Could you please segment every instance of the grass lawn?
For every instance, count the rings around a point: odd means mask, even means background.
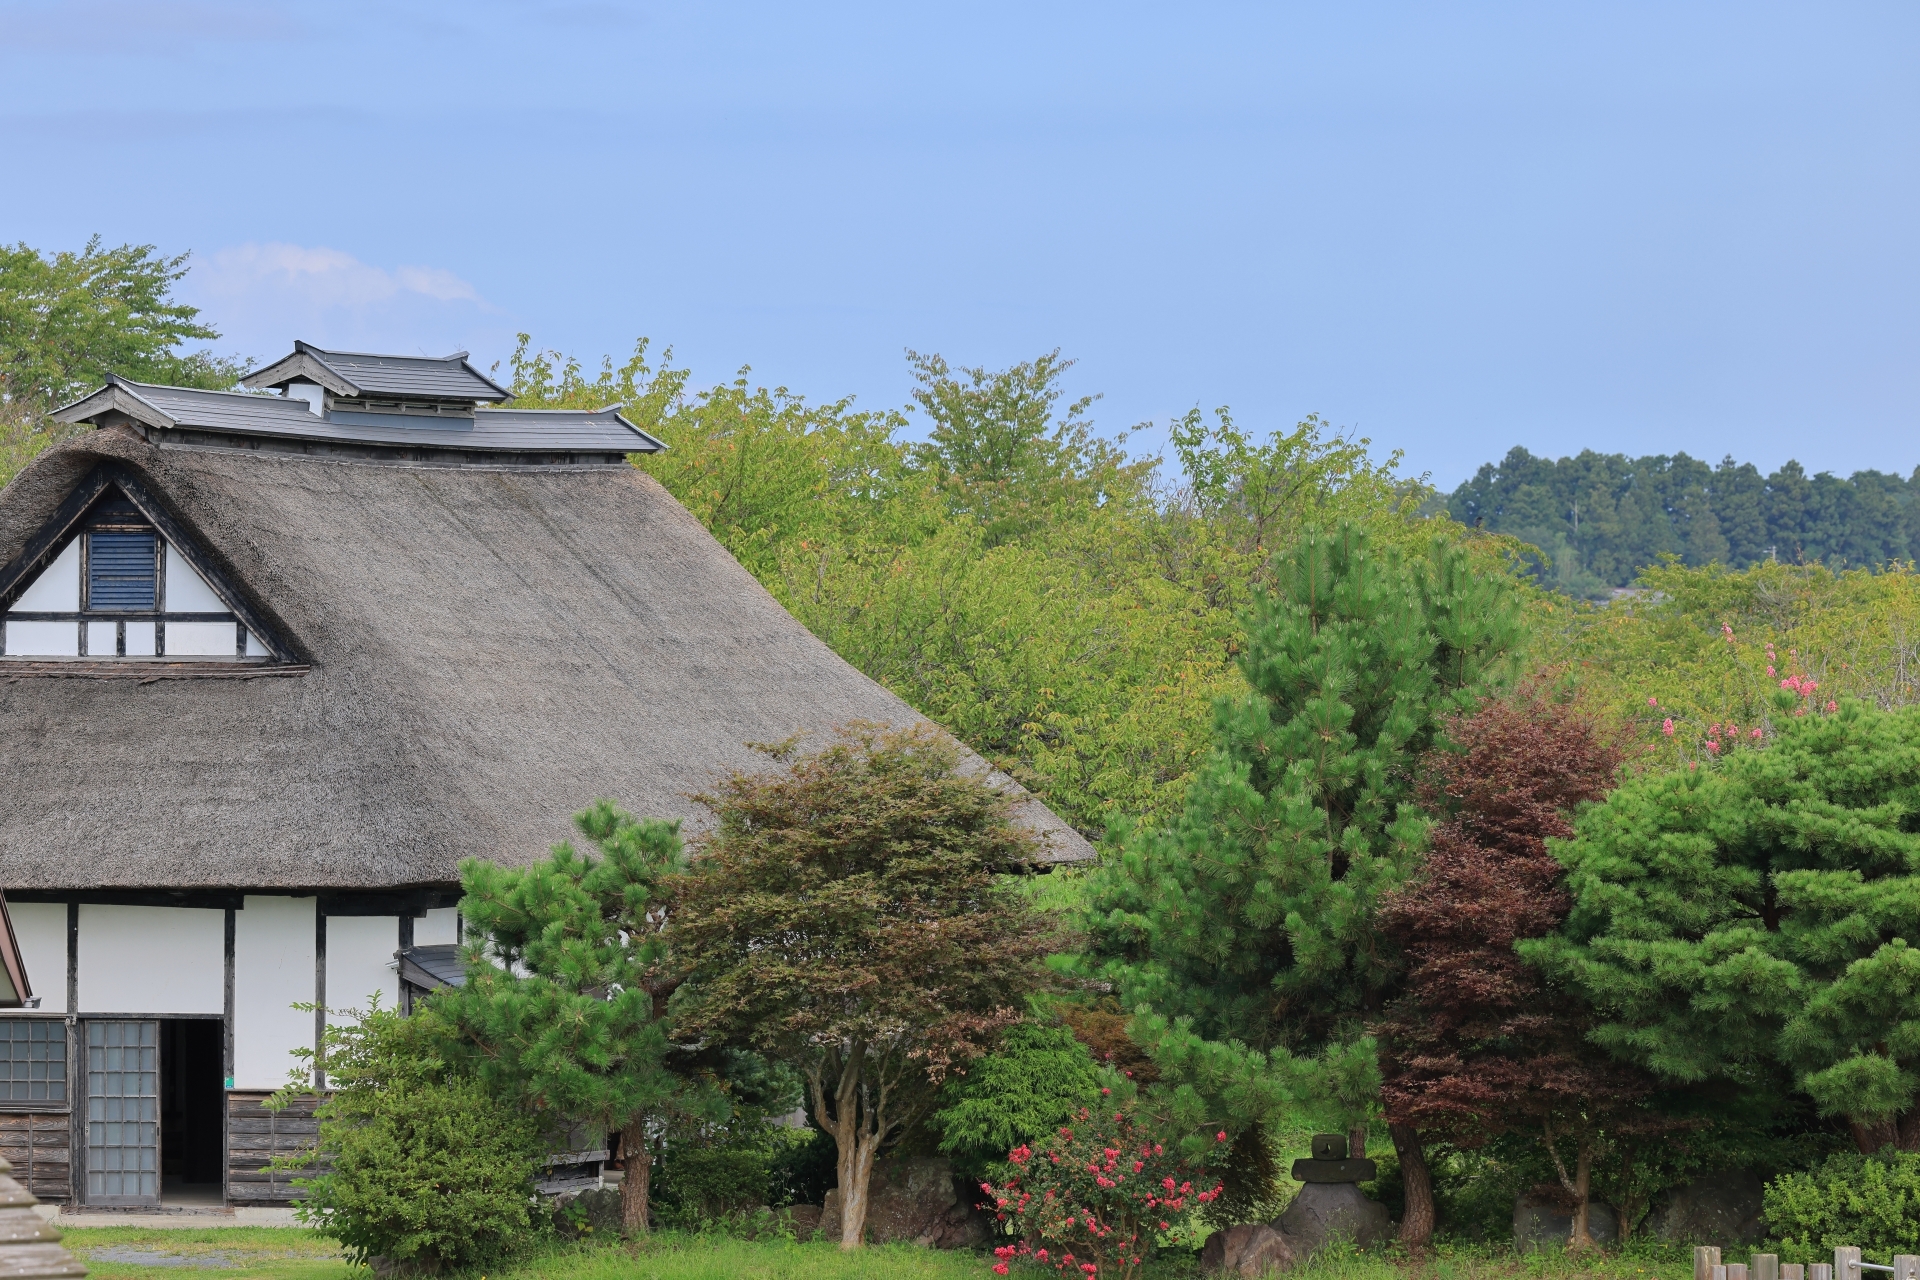
[[[509,1265],[491,1270],[486,1280],[992,1280],[988,1257],[888,1245],[845,1256],[833,1245],[663,1233],[638,1246],[603,1243],[546,1246]],[[65,1231],[65,1242],[102,1280],[250,1280],[366,1280],[370,1272],[348,1266],[334,1243],[297,1228],[233,1228],[192,1231],[133,1228],[76,1228]],[[1338,1252],[1289,1275],[1300,1280],[1691,1280],[1690,1254],[1679,1248],[1649,1248],[1583,1261],[1542,1254],[1520,1257],[1505,1249],[1444,1247],[1420,1264],[1390,1255]],[[1200,1274],[1193,1259],[1167,1259],[1150,1271],[1151,1280],[1189,1280]],[[1014,1274],[1040,1278],[1054,1273],[1032,1269]]]

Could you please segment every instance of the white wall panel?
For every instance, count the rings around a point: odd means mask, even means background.
[[[398,943],[398,917],[328,916],[327,925],[326,1002],[330,1011],[366,1010],[371,993],[379,993],[381,1008],[392,1010],[398,1006],[398,978],[393,966]],[[346,1018],[330,1017],[334,1021],[351,1021]]]
[[[62,903],[9,903],[8,908],[32,990],[41,1000],[40,1009],[48,1011],[68,1011],[66,1003],[67,907]]]
[[[75,622],[28,622],[8,619],[5,624],[6,656],[78,657],[79,625]]]
[[[415,920],[414,935],[415,945],[440,945],[457,943],[456,928],[457,908],[452,908],[430,910]]]
[[[236,913],[235,976],[235,1088],[274,1089],[287,1083],[289,1072],[298,1064],[289,1051],[298,1047],[313,1047],[314,1015],[289,1008],[294,1003],[315,1001],[315,898],[246,896],[244,909]]]
[[[125,624],[127,656],[154,656],[156,647],[156,630],[154,621],[129,620]]]
[[[79,578],[80,544],[76,537],[55,559],[13,604],[10,612],[74,612],[79,610]]]
[[[78,966],[80,1013],[219,1014],[224,1011],[224,912],[214,909],[81,904],[79,911]]]
[[[166,624],[165,643],[166,656],[218,656],[231,658],[237,656],[237,625],[230,622],[216,623],[170,622]]]
[[[165,555],[165,607],[168,612],[228,612],[228,606],[169,542]]]
[[[85,624],[87,629],[87,649],[89,657],[116,656],[118,649],[118,627],[115,621],[90,621]]]

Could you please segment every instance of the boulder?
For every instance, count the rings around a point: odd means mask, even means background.
[[[1245,1224],[1213,1232],[1208,1238],[1201,1252],[1201,1267],[1205,1274],[1244,1277],[1250,1280],[1272,1273],[1291,1269],[1305,1256],[1284,1233],[1264,1224]]]
[[[975,1206],[980,1193],[956,1179],[949,1161],[939,1157],[902,1157],[877,1160],[871,1176],[865,1238],[869,1243],[912,1243],[942,1249],[976,1248],[990,1237],[990,1218]],[[822,1239],[839,1240],[841,1233],[841,1194],[838,1187],[826,1194],[818,1229]]]
[[[1387,1207],[1369,1199],[1353,1183],[1309,1183],[1303,1187],[1286,1209],[1271,1225],[1284,1234],[1297,1254],[1305,1256],[1334,1241],[1344,1239],[1364,1247],[1386,1240],[1392,1227]]]
[[[555,1197],[552,1203],[552,1217],[557,1232],[565,1238],[617,1238],[622,1231],[621,1194],[616,1186],[573,1192],[567,1192]]]
[[[1682,1243],[1712,1242],[1723,1247],[1759,1243],[1767,1234],[1762,1220],[1764,1184],[1760,1174],[1750,1170],[1726,1170],[1703,1176],[1669,1191],[1655,1204],[1646,1226],[1647,1233],[1666,1241]]]
[[[1571,1233],[1572,1213],[1561,1199],[1544,1193],[1528,1192],[1516,1197],[1514,1213],[1514,1244],[1522,1252],[1564,1248]],[[1588,1232],[1598,1245],[1616,1244],[1619,1234],[1617,1217],[1612,1207],[1598,1201],[1589,1201]]]

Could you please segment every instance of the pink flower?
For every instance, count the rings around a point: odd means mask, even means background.
[[[1750,737],[1756,741],[1760,740],[1762,736],[1762,728],[1756,727],[1750,731]]]
[[[1819,687],[1817,682],[1809,679],[1803,681],[1801,685],[1801,692],[1805,695],[1810,695]]]
[[[1675,732],[1675,727],[1674,722],[1671,718],[1667,718],[1663,723],[1662,729],[1665,735],[1671,737]]]
[[[1830,700],[1826,705],[1825,709],[1827,712],[1832,713],[1837,711],[1837,702]]]
[[[1227,1140],[1227,1135],[1226,1131],[1219,1131],[1216,1136],[1216,1140],[1223,1142]]]
[[[1698,765],[1698,761],[1689,762],[1689,767],[1690,771],[1697,771]]]
[[[1719,742],[1712,739],[1706,741],[1705,746],[1710,753],[1717,753],[1720,748]]]
[[[994,1263],[991,1269],[994,1274],[1004,1276],[1009,1274],[1010,1269],[1007,1263],[1003,1261]]]
[[[1775,667],[1771,665],[1769,665],[1766,670],[1768,677],[1772,678],[1777,675]]]
[[[1659,705],[1656,696],[1649,696],[1647,700],[1648,707],[1656,707]]]

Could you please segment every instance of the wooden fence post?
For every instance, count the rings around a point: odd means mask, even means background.
[[[1795,1263],[1789,1263],[1779,1265],[1779,1280],[1808,1280],[1805,1264]]]
[[[1778,1255],[1766,1253],[1756,1253],[1751,1256],[1750,1273],[1752,1280],[1781,1280]]]
[[[1834,1280],[1833,1268],[1831,1264],[1823,1263],[1814,1263],[1807,1266],[1807,1275],[1806,1280]]]
[[[1834,1249],[1833,1275],[1831,1280],[1862,1280],[1861,1251],[1860,1247],[1842,1246]]]
[[[1693,1280],[1712,1280],[1711,1268],[1720,1263],[1720,1248],[1712,1246],[1696,1246],[1693,1250]]]
[[[1893,1265],[1892,1280],[1920,1280],[1920,1255],[1895,1255],[1892,1260]]]

